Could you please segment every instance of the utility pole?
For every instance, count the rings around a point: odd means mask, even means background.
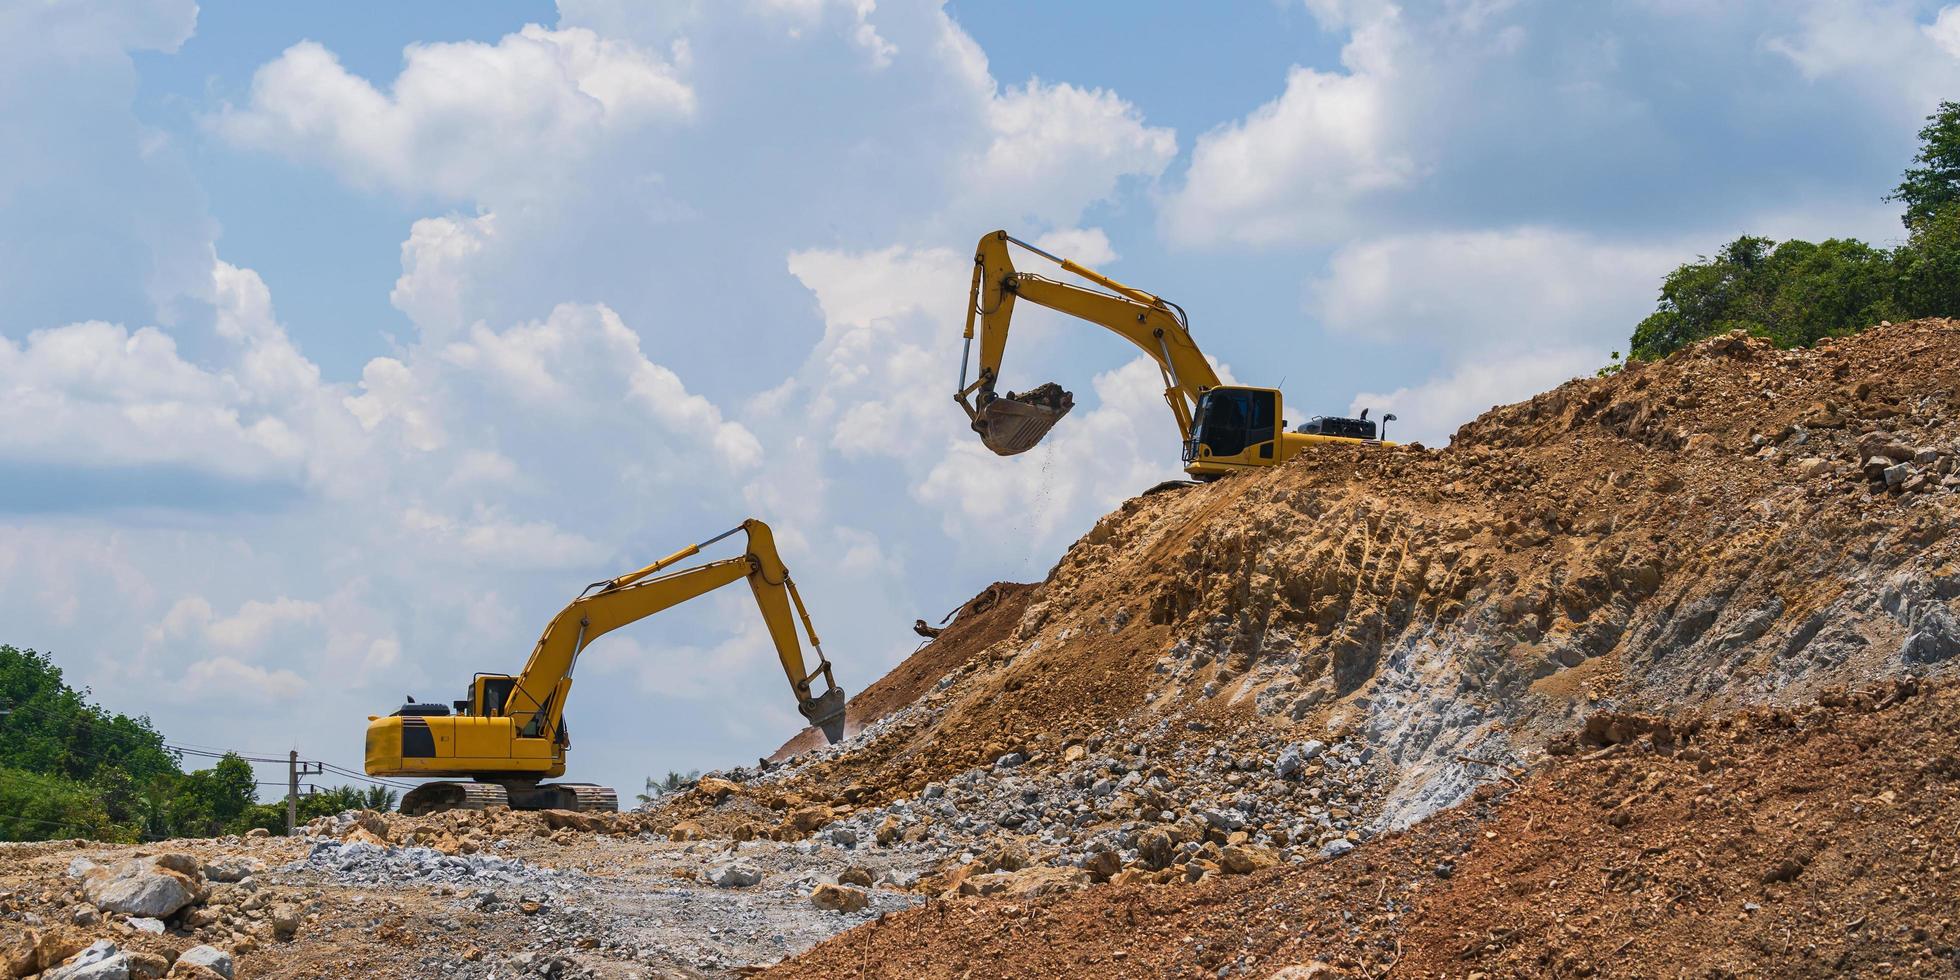
[[[289,750],[289,791],[287,797],[287,815],[286,824],[288,837],[294,835],[297,825],[297,801],[299,794],[299,776],[321,774],[323,770],[318,762],[300,763],[296,750]]]

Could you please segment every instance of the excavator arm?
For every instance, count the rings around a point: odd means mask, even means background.
[[[1013,455],[1033,447],[1072,406],[1072,396],[1051,383],[1021,395],[996,391],[1015,303],[1019,298],[1104,327],[1123,337],[1156,361],[1165,382],[1165,397],[1177,422],[1182,440],[1190,440],[1200,395],[1222,382],[1191,336],[1182,309],[1162,298],[1123,284],[1068,259],[1061,258],[998,230],[982,237],[977,247],[964,339],[960,384],[955,396],[985,444],[999,455]],[[1008,249],[1013,244],[1057,263],[1063,269],[1110,291],[1104,292],[1016,271]],[[978,375],[970,384],[967,379],[976,325],[980,338]]]
[[[749,582],[801,712],[833,742],[842,739],[845,703],[804,605],[774,545],[773,535],[765,523],[751,518],[729,531],[681,550],[641,569],[590,586],[547,625],[502,708],[523,737],[536,737],[558,731],[577,658],[591,642],[606,633],[745,578]],[[746,554],[660,575],[664,570],[738,531],[748,532]],[[806,664],[791,611],[793,607],[817,659],[814,669]],[[827,689],[821,696],[813,693],[811,683],[821,676]]]

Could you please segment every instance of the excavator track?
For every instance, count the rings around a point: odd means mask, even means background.
[[[617,812],[619,808],[617,793],[613,788],[591,784],[554,784],[553,788],[570,792],[578,804],[573,808],[580,812]]]
[[[618,795],[613,788],[593,784],[573,783],[540,784],[533,782],[512,780],[507,781],[457,782],[428,783],[409,791],[401,801],[400,812],[409,816],[421,816],[452,810],[483,810],[494,805],[520,810],[562,809],[583,812],[618,812]]]
[[[493,805],[509,806],[509,795],[503,786],[495,783],[469,782],[432,782],[416,787],[403,795],[399,808],[400,812],[409,816],[418,816],[456,809],[483,810]]]

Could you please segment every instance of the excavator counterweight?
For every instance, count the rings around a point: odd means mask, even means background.
[[[544,783],[564,773],[570,740],[564,712],[578,655],[600,635],[735,582],[749,582],[801,713],[833,743],[844,737],[846,703],[799,594],[775,548],[772,533],[765,523],[751,518],[737,527],[635,571],[591,585],[551,620],[520,673],[512,675],[480,673],[472,677],[465,698],[450,705],[409,703],[388,717],[369,717],[364,767],[370,776],[437,778],[406,793],[400,810],[409,815],[502,805],[517,809],[617,810],[617,794],[610,788],[584,783]],[[748,535],[745,555],[673,571],[667,568],[740,530]],[[817,661],[807,665],[797,635],[798,620]],[[818,678],[825,683],[822,695],[811,690]]]

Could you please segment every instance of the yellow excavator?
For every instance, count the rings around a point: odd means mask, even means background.
[[[464,698],[450,705],[409,703],[388,717],[369,716],[364,767],[370,776],[437,778],[405,793],[399,808],[404,814],[418,815],[451,809],[479,809],[500,804],[517,809],[618,810],[617,794],[611,788],[581,783],[543,783],[564,773],[570,740],[563,714],[579,654],[598,636],[745,578],[753,592],[803,716],[833,743],[843,738],[845,701],[802,601],[765,523],[751,518],[736,527],[630,573],[592,584],[551,620],[519,675],[476,673]],[[742,556],[658,574],[741,530],[747,533],[747,548]],[[818,662],[807,670],[791,614],[792,604]],[[813,695],[812,681],[823,679],[827,691]]]
[[[1186,473],[1198,480],[1212,480],[1234,471],[1281,463],[1318,444],[1384,445],[1365,409],[1360,418],[1315,417],[1289,433],[1278,389],[1224,384],[1192,337],[1183,308],[1156,295],[1123,284],[1071,260],[1054,255],[1000,230],[979,239],[966,321],[959,390],[954,395],[987,448],[1004,457],[1031,450],[1073,406],[1072,394],[1051,382],[1021,393],[997,391],[1001,363],[1016,300],[1024,300],[1100,325],[1124,337],[1156,361],[1165,380],[1165,396],[1179,427]],[[1023,248],[1098,286],[1108,293],[1015,270],[1008,246]],[[976,323],[980,326],[979,374],[969,385],[968,376]]]

